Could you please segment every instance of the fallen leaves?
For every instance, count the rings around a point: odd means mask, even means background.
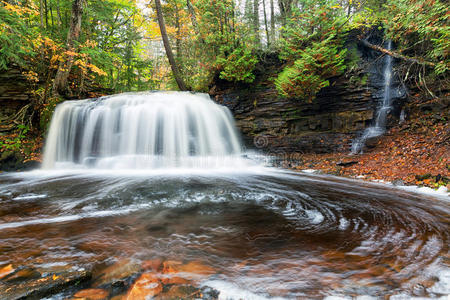
[[[450,142],[448,138],[450,131],[449,123],[439,121],[434,114],[419,116],[403,126],[389,130],[385,136],[381,137],[375,148],[364,154],[355,156],[340,153],[324,154],[304,154],[300,155],[301,164],[296,169],[314,168],[333,175],[363,178],[369,180],[381,180],[393,182],[400,180],[405,184],[410,184],[434,187],[445,184],[449,177],[450,159]],[[429,178],[417,179],[426,174],[430,174]],[[350,166],[351,161],[358,162]]]

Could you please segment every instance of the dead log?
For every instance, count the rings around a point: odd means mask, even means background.
[[[418,58],[410,57],[403,55],[391,50],[386,49],[377,45],[372,44],[370,43],[366,40],[360,40],[361,43],[365,46],[375,50],[386,54],[391,56],[395,58],[397,58],[414,63],[421,64],[419,65],[424,65],[434,67],[436,66],[436,64],[432,62],[426,61],[422,59]]]

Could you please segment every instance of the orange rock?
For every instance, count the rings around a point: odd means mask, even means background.
[[[110,284],[132,276],[137,273],[141,271],[141,265],[139,262],[129,259],[123,259],[108,267],[99,271],[93,274],[93,277],[96,278],[94,285],[97,287],[106,284]]]
[[[190,282],[190,281],[184,278],[177,276],[165,276],[167,277],[162,277],[160,278],[162,282],[164,285],[173,284],[189,284]]]
[[[216,273],[214,269],[213,268],[203,264],[203,263],[196,261],[192,261],[180,267],[180,272],[193,273],[193,274],[204,275],[210,275]]]
[[[122,294],[121,295],[117,295],[111,298],[110,300],[127,300],[127,296]]]
[[[14,272],[15,270],[12,265],[13,264],[10,264],[1,268],[0,269],[0,279],[1,279],[10,274]]]
[[[143,273],[137,280],[133,285],[128,294],[126,300],[140,300],[145,299],[156,296],[162,292],[163,287],[157,276],[153,274],[149,273]]]
[[[142,264],[142,268],[145,270],[151,270],[156,272],[161,270],[162,264],[162,259],[158,258],[150,260],[148,260],[143,262]]]
[[[163,263],[163,273],[175,273],[180,272],[180,268],[182,264],[182,262],[178,261],[172,261],[168,260]]]
[[[160,300],[186,299],[197,299],[202,297],[202,291],[199,289],[189,285],[177,285],[170,287],[170,289],[166,292],[159,295],[158,295],[157,299]]]
[[[74,296],[76,298],[82,298],[90,300],[100,300],[107,299],[107,298],[109,294],[108,292],[102,289],[85,289],[77,292]]]

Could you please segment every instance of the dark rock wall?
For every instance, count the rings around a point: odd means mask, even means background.
[[[21,107],[29,103],[33,99],[32,90],[28,82],[25,77],[22,73],[19,68],[10,68],[6,71],[0,71],[0,119],[13,115],[19,111]]]
[[[274,57],[267,59],[265,64],[260,65],[257,70],[255,82],[250,85],[234,84],[221,80],[216,81],[210,92],[215,101],[228,107],[232,112],[236,120],[236,124],[242,134],[244,142],[248,148],[261,148],[266,151],[303,152],[325,153],[332,152],[349,152],[352,139],[359,135],[363,129],[369,126],[373,121],[376,109],[382,100],[384,82],[382,61],[380,54],[368,49],[361,48],[354,39],[346,46],[357,55],[358,64],[342,76],[330,79],[330,86],[320,91],[316,99],[309,103],[301,99],[283,98],[279,97],[272,82],[275,75],[282,67],[279,61]],[[401,106],[405,97],[405,91],[395,81],[394,94],[395,115],[399,115]]]

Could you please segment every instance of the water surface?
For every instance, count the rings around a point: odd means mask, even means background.
[[[262,298],[321,298],[332,295],[350,296],[365,295],[380,297],[391,295],[438,297],[450,294],[449,250],[450,206],[448,201],[411,193],[384,186],[327,176],[298,174],[289,172],[248,167],[247,171],[227,170],[212,172],[204,170],[142,171],[40,171],[0,175],[0,265],[8,264],[44,268],[66,265],[93,270],[100,265],[106,266],[122,259],[141,261],[162,257],[167,260],[200,261],[216,269],[216,273],[199,283],[219,289],[223,297]]]

